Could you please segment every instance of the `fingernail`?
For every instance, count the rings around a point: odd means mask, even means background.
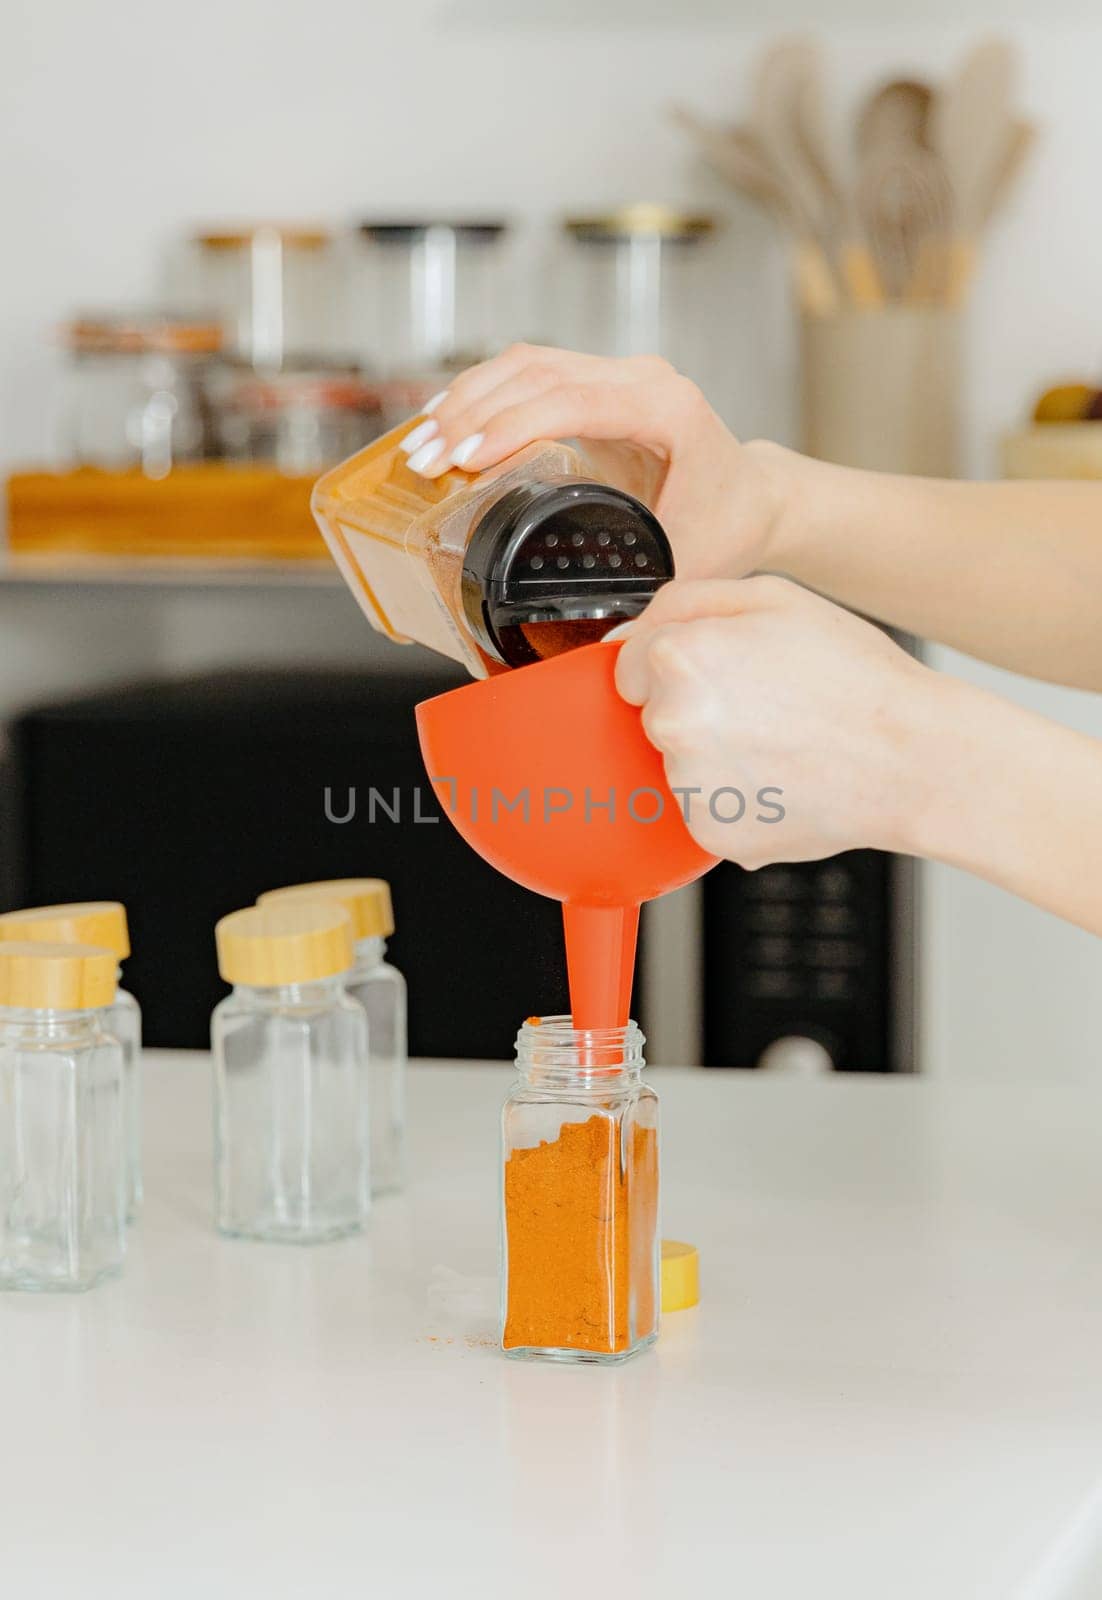
[[[458,467],[464,467],[477,452],[484,440],[484,433],[477,432],[468,436],[459,443],[452,452],[451,459],[452,464]]]
[[[624,639],[628,636],[633,626],[633,621],[629,621],[622,623],[602,635],[602,642],[612,642]]]
[[[443,449],[444,441],[439,438],[434,438],[412,454],[409,458],[408,463],[409,469],[416,473],[423,473],[439,456]]]
[[[432,414],[435,410],[447,397],[449,393],[449,389],[445,389],[437,393],[421,408],[423,413],[427,416]]]
[[[412,455],[422,445],[439,432],[439,425],[434,419],[428,419],[413,429],[400,442],[400,448],[408,454]]]

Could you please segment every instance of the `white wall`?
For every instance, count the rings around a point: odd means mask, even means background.
[[[525,12],[525,0],[468,0],[467,13],[492,20],[437,22],[443,1],[198,0],[170,9],[139,0],[7,0],[0,65],[0,467],[50,455],[57,394],[50,330],[73,307],[149,298],[156,290],[166,245],[192,222],[258,216],[348,219],[371,213],[503,211],[519,221],[525,294],[515,330],[536,335],[546,330],[545,219],[564,210],[641,197],[729,204],[662,115],[666,103],[681,99],[713,114],[740,114],[760,30],[700,21],[729,7],[669,3],[670,26],[635,23],[636,8],[614,0],[621,25],[510,26],[492,17]],[[967,416],[969,460],[977,473],[989,468],[997,432],[1020,417],[1034,390],[1051,375],[1102,369],[1102,208],[1097,206],[1102,22],[1071,21],[1072,0],[1046,7],[1020,0],[1036,20],[1013,27],[1023,49],[1026,107],[1045,126],[1044,142],[1014,209],[992,238],[970,312]],[[1102,945],[959,875],[937,871],[927,878],[925,1062],[953,1073],[1090,1073],[1102,1050]],[[180,596],[141,616],[128,599],[45,601],[8,593],[0,610],[0,705],[134,668],[278,657],[288,649],[281,616],[294,609],[293,659],[358,656],[360,627],[343,596],[248,604]],[[794,390],[793,343],[780,248],[757,216],[735,207],[726,313],[715,337],[729,348],[730,412],[740,431],[790,435]],[[941,71],[967,39],[1000,23],[995,4],[945,5],[919,27],[879,19],[826,24],[827,8],[804,6],[831,51],[840,108],[885,72]],[[1080,715],[1079,702],[1044,691],[1057,714]],[[599,18],[602,0],[570,9]],[[788,21],[771,7],[770,35]],[[51,644],[51,627],[68,646],[63,656]],[[980,670],[942,656],[952,670]]]
[[[462,23],[443,0],[282,0],[192,0],[185,6],[150,6],[147,1],[7,0],[0,64],[0,147],[4,176],[0,214],[0,464],[48,455],[53,442],[56,360],[47,343],[58,319],[76,306],[147,299],[157,288],[165,244],[195,221],[258,216],[352,219],[364,213],[501,210],[523,224],[529,306],[518,321],[533,334],[547,327],[538,226],[563,209],[643,196],[729,203],[662,112],[677,99],[719,114],[741,111],[760,29],[694,22],[694,7],[669,3],[670,25],[538,26]],[[1023,46],[1026,102],[1047,132],[1013,217],[998,228],[973,306],[969,432],[977,467],[994,431],[1019,415],[1034,386],[1052,371],[1092,369],[1102,346],[1102,307],[1096,290],[1102,219],[1095,204],[1102,107],[1097,90],[1102,24],[1064,25],[1037,3],[1038,24],[1013,30]],[[735,419],[745,431],[787,432],[792,388],[791,337],[777,251],[766,229],[743,211],[737,216],[728,302]],[[965,40],[998,21],[988,0],[953,9],[965,22],[892,27],[890,1],[885,22],[828,24],[829,6],[808,8],[831,52],[839,109],[887,69],[940,70]],[[522,16],[537,0],[512,0],[489,9]],[[770,7],[769,35],[785,26],[785,16]],[[724,11],[754,13],[745,0],[734,0]]]

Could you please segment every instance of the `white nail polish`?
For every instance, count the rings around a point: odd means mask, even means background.
[[[400,443],[400,448],[410,456],[420,447],[439,432],[439,425],[434,419],[429,419],[415,427]]]
[[[421,408],[425,415],[431,415],[435,410],[447,397],[450,391],[446,389],[439,392],[429,399],[427,403]]]
[[[423,473],[440,455],[443,449],[443,440],[439,438],[434,438],[412,454],[409,458],[408,465],[411,470],[417,473]]]
[[[450,459],[453,465],[462,468],[477,452],[484,440],[484,435],[481,431],[468,436],[459,443],[452,452]]]

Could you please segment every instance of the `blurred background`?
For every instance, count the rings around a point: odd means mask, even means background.
[[[5,158],[5,294],[0,302],[0,467],[7,480],[7,545],[0,571],[0,718],[5,726],[0,895],[3,907],[100,896],[128,902],[136,952],[129,970],[154,1045],[201,1045],[215,997],[212,921],[274,884],[346,874],[387,876],[395,887],[395,958],[409,976],[414,1053],[506,1056],[518,1018],[562,1002],[556,912],[493,878],[449,831],[367,816],[367,795],[420,781],[410,706],[456,680],[448,663],[379,640],[332,569],[307,513],[310,481],[447,383],[448,372],[517,338],[623,353],[658,349],[700,381],[731,426],[859,465],[942,474],[1102,474],[1096,189],[1101,27],[1084,3],[907,7],[845,0],[759,19],[738,2],[409,0],[402,6],[194,1],[182,15],[116,0],[106,15],[68,0],[8,7],[0,129]],[[727,867],[648,917],[637,1001],[655,1061],[910,1070],[974,1077],[1085,1077],[1102,1045],[1102,944],[953,871],[863,855],[746,877]],[[1028,684],[915,641],[932,662],[1101,736],[1102,711],[1090,697]],[[354,787],[361,807],[347,824],[326,820],[325,789],[337,810]]]

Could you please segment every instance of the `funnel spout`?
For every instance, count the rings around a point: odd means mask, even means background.
[[[577,1029],[596,1029],[626,1026],[629,1016],[639,919],[639,906],[594,906],[566,902],[562,908],[573,1026]]]

